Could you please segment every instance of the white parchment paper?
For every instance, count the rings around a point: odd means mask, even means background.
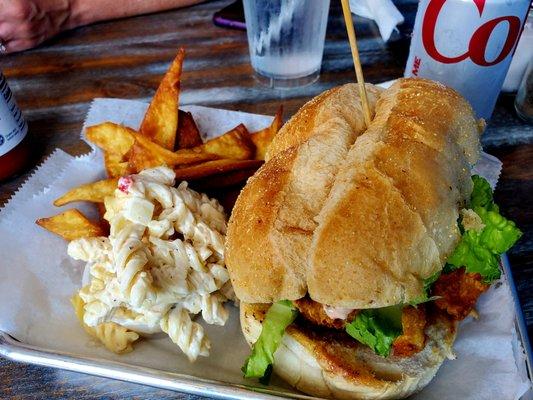
[[[69,258],[66,253],[66,242],[34,224],[37,218],[56,214],[61,210],[52,205],[52,201],[72,187],[104,177],[103,163],[98,148],[87,155],[75,158],[59,150],[53,153],[35,172],[0,212],[0,329],[25,343],[53,350],[70,352],[82,356],[96,357],[232,383],[244,383],[240,368],[249,351],[240,331],[237,310],[232,307],[230,319],[225,327],[205,325],[212,344],[211,356],[190,364],[176,346],[164,335],[157,335],[136,345],[132,353],[120,356],[110,353],[86,335],[76,320],[69,299],[80,286],[83,265]],[[524,355],[515,330],[515,309],[508,283],[504,278],[479,300],[480,320],[467,319],[462,323],[455,346],[456,360],[446,361],[434,381],[415,399],[517,399],[531,386],[525,374]],[[271,117],[195,106],[182,107],[192,113],[205,138],[220,134],[242,122],[253,132],[270,124]],[[137,128],[148,105],[135,101],[108,99],[96,99],[93,104],[84,126],[110,121]],[[476,171],[485,176],[495,185],[501,169],[501,163],[493,157],[484,155]],[[79,203],[74,206],[89,214],[96,212],[90,205]]]

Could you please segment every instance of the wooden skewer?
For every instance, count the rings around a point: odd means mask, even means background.
[[[360,95],[362,102],[365,125],[368,127],[371,121],[371,114],[368,102],[368,99],[364,81],[363,73],[360,61],[355,32],[351,13],[349,5],[349,0],[341,0],[344,17],[348,36],[352,54]]]

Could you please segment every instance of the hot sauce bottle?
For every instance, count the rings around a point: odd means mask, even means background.
[[[0,181],[5,180],[21,170],[25,165],[29,158],[30,154],[27,137],[28,126],[22,115],[22,114],[16,103],[12,93],[3,74],[0,71]]]

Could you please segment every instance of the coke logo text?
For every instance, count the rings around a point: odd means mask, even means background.
[[[430,56],[437,61],[446,64],[450,64],[457,63],[469,58],[476,64],[482,66],[491,66],[497,64],[506,58],[508,54],[512,51],[519,37],[521,29],[521,20],[516,16],[503,16],[489,20],[478,27],[473,34],[469,41],[468,48],[464,53],[453,56],[447,56],[442,54],[437,48],[435,41],[435,29],[439,15],[443,7],[447,0],[430,0],[423,19],[422,28],[422,41],[425,49]],[[499,54],[494,60],[490,61],[486,59],[485,55],[488,42],[493,31],[500,23],[508,23],[508,33],[504,44]],[[473,4],[477,7],[480,17],[482,16],[486,0],[472,0]]]

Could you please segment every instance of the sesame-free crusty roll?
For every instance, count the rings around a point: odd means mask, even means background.
[[[456,92],[435,82],[421,79],[402,79],[381,94],[375,87],[368,85],[372,110],[379,97],[372,124],[365,130],[357,88],[353,83],[327,91],[309,102],[283,127],[269,149],[266,163],[249,181],[239,196],[230,220],[226,242],[226,261],[237,296],[247,303],[266,303],[284,299],[295,300],[308,294],[312,299],[323,304],[351,308],[378,307],[410,301],[421,295],[423,280],[439,270],[459,240],[457,221],[459,211],[469,197],[471,189],[470,168],[478,159],[480,126],[467,102]]]
[[[426,331],[426,344],[422,351],[410,357],[391,356],[384,358],[377,355],[369,347],[358,342],[341,331],[330,330],[326,332],[314,329],[304,322],[297,320],[287,328],[278,349],[274,354],[273,370],[281,378],[302,392],[322,398],[354,400],[387,399],[399,399],[407,397],[425,387],[435,375],[445,359],[453,357],[452,347],[456,334],[457,322],[444,318],[439,318],[432,322]],[[261,332],[264,316],[270,305],[240,303],[240,319],[243,335],[250,345],[256,342]]]
[[[320,303],[351,308],[371,308],[410,302],[423,294],[423,280],[440,270],[460,239],[458,224],[459,211],[465,204],[472,190],[470,175],[471,166],[478,160],[480,127],[469,104],[453,90],[434,82],[420,79],[401,79],[383,93],[378,102],[375,116],[368,130],[355,141],[339,169],[328,197],[317,218],[318,224],[309,253],[307,276],[308,291],[311,298]]]
[[[266,162],[248,182],[238,198],[229,222],[226,246],[226,262],[238,298],[248,302],[271,302],[281,299],[298,299],[307,293],[306,275],[308,254],[316,224],[315,218],[323,206],[339,167],[355,140],[365,129],[362,108],[357,85],[347,84],[325,92],[304,105],[282,128],[269,148]],[[381,90],[369,84],[367,88],[372,110]]]
[[[240,304],[241,328],[250,345],[258,339],[267,310],[276,300],[304,298],[324,314],[332,309],[354,315],[365,309],[409,303],[423,294],[423,281],[441,269],[459,241],[458,217],[472,191],[470,171],[479,156],[481,123],[477,121],[468,103],[454,91],[435,82],[419,79],[400,79],[384,92],[371,95],[375,115],[368,129],[362,127],[363,117],[355,86],[346,86],[323,94],[303,107],[281,132],[270,148],[266,163],[247,184],[239,197],[230,220],[226,246],[226,263]],[[273,368],[276,374],[301,391],[315,396],[340,399],[393,399],[407,397],[427,385],[446,357],[451,357],[457,322],[440,313],[430,312],[423,329],[424,347],[417,353],[404,357],[394,353],[384,358],[376,354],[374,350],[340,330],[312,319],[298,307],[302,314],[286,328],[274,357]],[[323,115],[320,124],[314,125],[318,115]]]

